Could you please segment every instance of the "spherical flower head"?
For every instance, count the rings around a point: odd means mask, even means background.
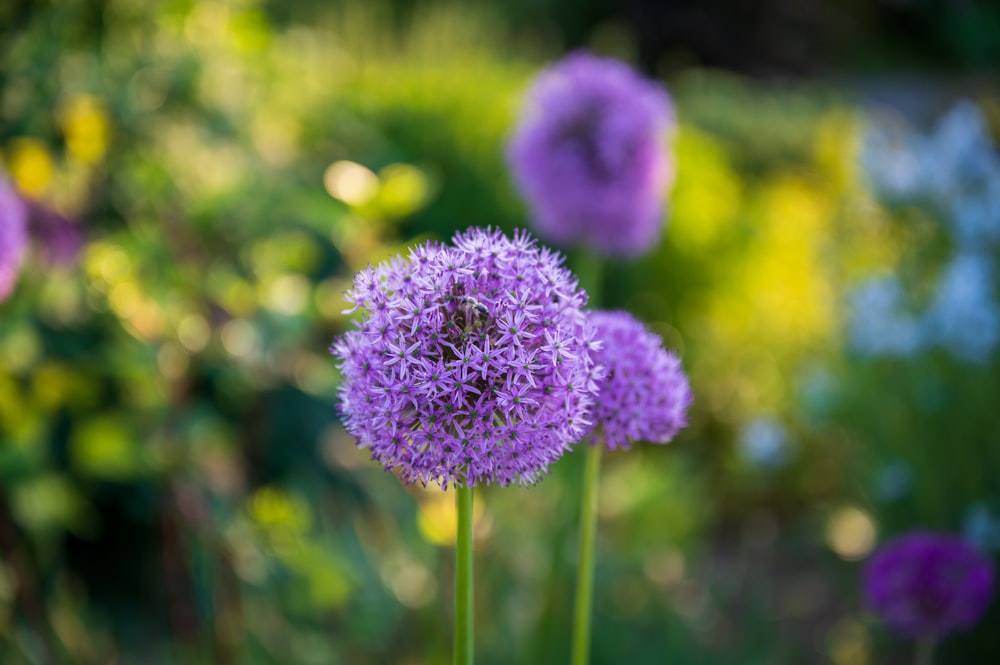
[[[396,470],[404,481],[460,485],[528,483],[534,481],[589,428],[588,414],[601,374],[589,352],[593,331],[581,309],[587,298],[558,255],[541,247],[525,232],[509,238],[497,231],[472,228],[455,236],[451,246],[428,243],[413,248],[406,259],[399,257],[358,274],[346,298],[364,313],[356,328],[337,340],[331,349],[338,358],[343,378],[339,393],[345,428],[388,470]]]
[[[687,410],[694,398],[678,357],[663,348],[662,339],[645,328],[643,324],[625,311],[589,311],[589,319],[596,329],[595,340],[602,345],[595,353],[595,359],[604,369],[604,378],[598,382],[598,398],[592,412],[593,428],[588,438],[593,445],[602,439],[609,449],[629,448],[632,442],[643,440],[655,443],[668,443],[687,423]]]
[[[26,226],[27,208],[24,202],[4,178],[0,175],[0,302],[6,299],[12,291],[18,275],[27,245],[27,230]]]
[[[650,250],[657,241],[663,221],[663,204],[673,167],[666,150],[667,133],[674,121],[670,99],[662,87],[643,78],[623,63],[577,51],[541,73],[529,91],[526,109],[508,146],[508,160],[516,185],[529,204],[535,228],[542,237],[563,245],[584,245],[605,256],[635,256]]]
[[[926,637],[939,638],[954,631],[971,627],[978,622],[990,603],[994,589],[995,579],[992,563],[959,536],[928,532],[914,532],[892,540],[879,549],[866,565],[864,572],[864,594],[868,605],[874,610],[893,632],[902,637],[915,638]]]

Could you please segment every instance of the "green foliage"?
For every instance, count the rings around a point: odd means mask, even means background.
[[[297,663],[434,663],[448,660],[453,496],[401,484],[368,461],[338,424],[334,398],[338,375],[326,347],[351,321],[341,297],[354,272],[420,238],[443,238],[470,225],[524,226],[525,214],[504,170],[503,145],[526,85],[546,53],[509,31],[498,13],[459,6],[416,7],[405,20],[378,5],[334,7],[301,3],[77,1],[33,5],[0,46],[0,154],[21,190],[79,222],[89,238],[75,265],[50,268],[37,246],[12,298],[0,306],[0,654],[2,662]],[[609,268],[604,300],[637,313],[682,354],[697,395],[690,428],[668,447],[645,446],[605,456],[598,544],[594,662],[796,663],[825,658],[838,664],[873,662],[895,647],[868,623],[856,596],[857,563],[878,535],[919,526],[957,530],[973,503],[999,508],[995,371],[973,371],[933,354],[916,363],[862,362],[842,350],[843,293],[861,274],[901,264],[915,241],[870,199],[855,170],[858,116],[842,96],[819,86],[767,87],[703,71],[671,81],[681,121],[673,142],[678,168],[665,238],[651,257]],[[566,659],[581,456],[572,454],[535,488],[479,491],[476,504],[477,652],[481,663],[551,663]],[[783,466],[761,467],[739,445],[747,424],[762,416],[780,421],[789,433],[790,458]],[[995,615],[977,633],[944,649],[941,662],[982,662],[998,652]],[[902,460],[916,479],[909,495],[887,502],[874,495],[883,468]]]

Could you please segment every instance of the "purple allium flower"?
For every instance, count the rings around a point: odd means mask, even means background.
[[[12,291],[19,272],[27,244],[27,234],[26,225],[27,209],[24,202],[4,178],[0,175],[0,301],[5,300]]]
[[[864,569],[864,593],[867,603],[896,634],[909,638],[930,637],[939,638],[956,630],[972,627],[981,618],[991,601],[995,580],[992,563],[962,538],[949,534],[917,531],[901,536],[883,545],[869,561]]]
[[[529,203],[538,233],[562,245],[584,244],[605,256],[635,256],[648,250],[657,241],[663,219],[663,203],[673,170],[665,146],[666,133],[674,122],[671,102],[663,87],[642,78],[625,64],[578,51],[540,73],[528,94],[527,108],[508,146],[508,159],[516,185]]]
[[[595,444],[602,437],[609,449],[628,448],[632,442],[642,440],[657,443],[668,443],[687,423],[686,410],[694,398],[677,356],[663,348],[661,338],[648,330],[628,313],[621,311],[591,311],[588,318],[596,329],[595,339],[604,346],[595,353],[596,361],[604,367],[605,378],[598,382],[598,399],[592,412],[594,427],[590,439]]]
[[[512,240],[498,231],[473,228],[454,237],[452,246],[428,243],[413,248],[408,255],[359,272],[346,298],[365,313],[356,330],[348,332],[331,346],[343,372],[340,399],[346,429],[387,469],[396,469],[403,480],[472,486],[481,483],[531,482],[583,435],[590,423],[587,418],[601,374],[591,356],[593,329],[580,309],[587,301],[574,276],[562,266],[562,257],[538,245],[528,233],[517,232]]]

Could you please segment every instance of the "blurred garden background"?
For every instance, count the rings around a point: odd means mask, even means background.
[[[635,312],[681,356],[695,393],[690,427],[668,446],[641,445],[606,455],[601,492],[593,663],[910,664],[913,647],[885,632],[864,607],[859,584],[862,561],[886,538],[918,527],[963,534],[995,558],[1000,547],[1000,312],[995,264],[1000,233],[1000,6],[981,0],[631,2],[544,0],[499,2],[252,0],[5,0],[0,6],[0,164],[32,209],[33,246],[10,298],[0,304],[0,662],[6,664],[438,664],[451,660],[452,494],[402,484],[367,459],[337,422],[337,367],[326,349],[350,324],[342,294],[356,271],[425,238],[446,239],[471,225],[523,228],[529,221],[504,163],[504,150],[528,84],[541,67],[577,47],[620,58],[665,83],[679,119],[671,142],[676,169],[662,242],[651,256],[608,266],[602,301]],[[476,516],[477,656],[482,664],[565,662],[569,637],[581,460],[571,453],[536,487],[479,491]],[[940,644],[936,663],[1000,663],[1000,601],[979,625]]]

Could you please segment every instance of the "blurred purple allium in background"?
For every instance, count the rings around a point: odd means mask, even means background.
[[[597,362],[604,367],[606,377],[598,382],[599,394],[592,413],[594,427],[589,438],[593,444],[602,439],[609,449],[628,448],[635,440],[667,444],[687,423],[687,409],[694,398],[679,359],[672,353],[664,349],[662,339],[625,311],[598,311],[589,312],[589,319],[596,328],[596,338],[603,346],[595,355]]]
[[[4,177],[0,174],[0,301],[4,300],[10,295],[16,281],[27,245],[27,231],[26,226],[27,208],[25,203]]]
[[[995,578],[992,563],[962,538],[949,534],[917,531],[902,536],[885,543],[867,563],[864,572],[864,593],[867,603],[895,634],[903,637],[914,638],[926,637],[939,638],[957,630],[969,628],[976,624],[989,606],[994,590]]]
[[[509,144],[507,155],[515,182],[531,208],[532,220],[539,234],[563,246],[584,245],[605,256],[634,256],[650,250],[658,238],[664,220],[663,206],[673,167],[666,149],[667,134],[674,122],[672,104],[661,85],[644,79],[623,63],[577,51],[542,72],[529,91],[524,112]]]
[[[340,396],[345,428],[387,469],[397,470],[403,480],[472,486],[482,483],[532,482],[589,429],[588,413],[602,375],[591,356],[593,329],[580,309],[588,299],[571,273],[562,266],[562,257],[540,246],[524,231],[510,239],[498,231],[474,229],[455,235],[452,246],[428,243],[412,248],[407,258],[398,257],[360,272],[346,298],[365,313],[357,327],[336,341],[331,349],[339,359],[343,375]]]

